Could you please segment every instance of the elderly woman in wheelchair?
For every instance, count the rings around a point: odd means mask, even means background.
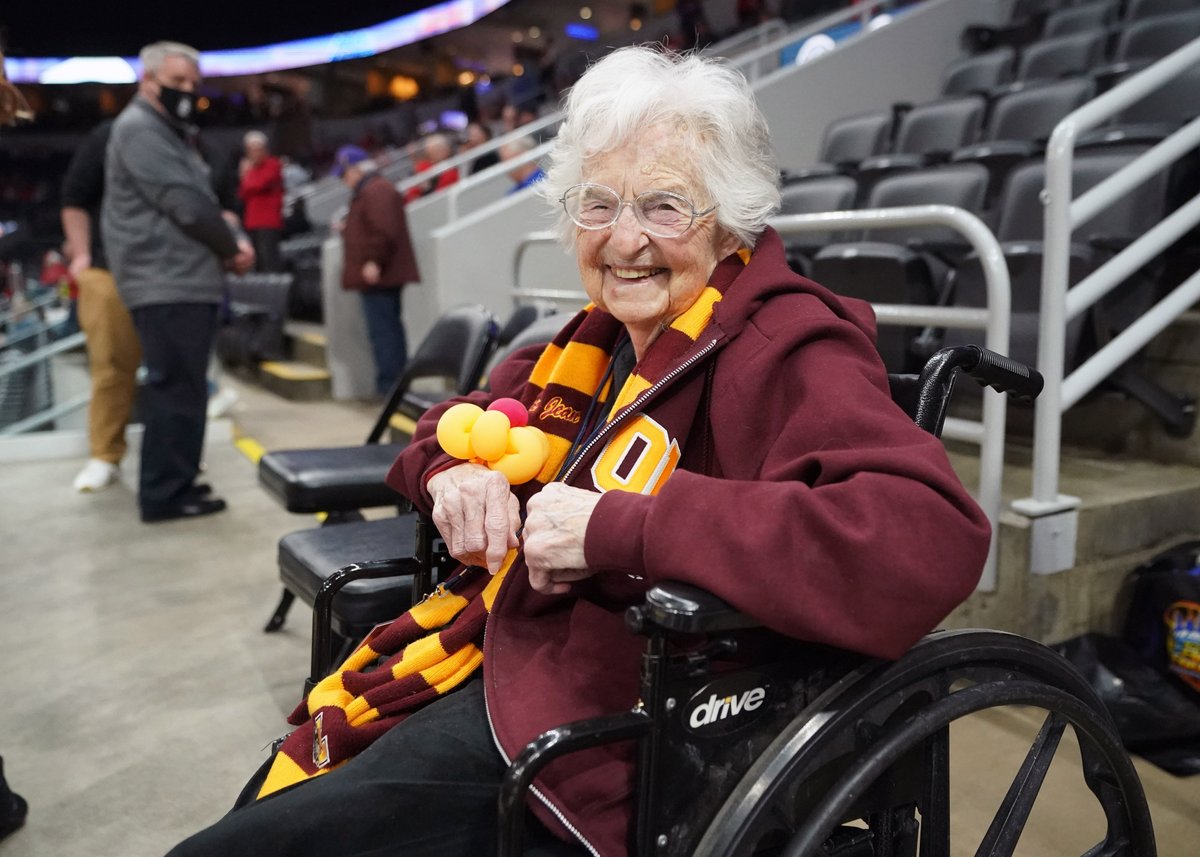
[[[572,89],[542,192],[555,206],[590,302],[548,346],[521,350],[493,370],[489,392],[466,397],[482,407],[498,397],[515,398],[546,437],[547,461],[532,480],[512,486],[500,471],[444,453],[435,429],[451,402],[429,410],[388,481],[432,517],[459,567],[411,611],[371,634],[338,670],[317,684],[291,718],[295,727],[224,819],[177,847],[177,855],[482,855],[532,837],[534,853],[751,853],[804,827],[790,817],[805,800],[825,820],[813,843],[847,854],[915,853],[914,806],[928,821],[947,794],[938,768],[913,764],[908,743],[880,756],[912,767],[905,782],[859,812],[864,783],[841,784],[859,766],[834,763],[867,733],[885,738],[890,714],[875,715],[884,692],[891,712],[944,697],[954,658],[935,640],[918,667],[897,678],[886,660],[900,658],[974,589],[989,546],[989,524],[952,471],[940,442],[895,404],[874,341],[870,307],[840,298],[789,270],[780,238],[765,222],[778,207],[777,170],[765,122],[743,77],[717,61],[629,47],[597,62]],[[986,685],[993,673],[1051,683],[1058,673],[997,656],[968,677]],[[824,743],[838,752],[814,757],[796,735],[838,726],[830,701],[857,718]],[[835,830],[849,811],[869,820],[867,837]],[[776,807],[754,810],[753,796],[782,791]],[[793,764],[798,776],[773,777],[770,761]],[[928,757],[941,733],[913,737]]]

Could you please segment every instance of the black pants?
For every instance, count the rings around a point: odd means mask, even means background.
[[[505,767],[493,741],[484,706],[482,681],[473,680],[460,689],[422,709],[385,734],[355,758],[331,772],[231,811],[215,824],[178,845],[167,857],[382,857],[387,854],[409,857],[486,857],[496,852],[497,795]],[[528,826],[526,857],[580,854],[580,850],[555,840],[544,827],[531,820]],[[258,789],[254,780],[243,795]]]
[[[282,258],[280,253],[281,229],[254,229],[246,231],[256,254],[255,271],[263,273],[275,273],[283,270]]]
[[[131,313],[141,344],[146,377],[139,390],[138,404],[144,427],[139,484],[139,503],[143,511],[157,511],[180,502],[188,492],[199,472],[205,429],[208,392],[206,372],[217,323],[217,304],[179,303],[134,307]]]

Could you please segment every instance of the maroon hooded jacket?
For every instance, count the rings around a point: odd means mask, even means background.
[[[644,414],[665,425],[688,425],[677,468],[655,496],[612,490],[603,494],[588,525],[584,550],[594,576],[575,584],[567,595],[545,596],[531,590],[523,563],[513,565],[492,607],[483,648],[487,708],[497,745],[509,761],[540,732],[574,720],[630,709],[637,703],[641,639],[624,628],[623,611],[659,580],[676,580],[702,586],[784,635],[888,658],[898,657],[973,591],[989,547],[989,523],[952,470],[940,441],[920,430],[891,399],[885,370],[873,346],[874,324],[869,305],[841,298],[790,271],[778,235],[769,228],[715,310],[712,323],[678,364],[687,367],[612,419],[615,426]],[[596,855],[626,854],[632,806],[632,749],[615,744],[567,756],[551,764],[537,780],[536,815],[565,838],[568,830]],[[425,480],[454,461],[439,450],[434,427],[448,403],[427,413],[387,480],[428,513],[432,506]],[[541,349],[520,351],[495,369],[490,392],[467,397],[480,404],[501,395],[534,400],[526,381]],[[606,444],[601,442],[565,476],[568,484],[593,489],[593,465]]]

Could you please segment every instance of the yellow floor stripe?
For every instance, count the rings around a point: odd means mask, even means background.
[[[234,440],[235,447],[253,463],[257,464],[265,453],[265,448],[259,443],[253,439],[248,437],[239,437]]]
[[[394,413],[389,420],[389,424],[392,428],[410,435],[416,432],[416,422],[406,415],[399,413]]]
[[[277,361],[264,361],[258,365],[261,372],[289,381],[326,380],[331,377],[328,370],[300,363]]]

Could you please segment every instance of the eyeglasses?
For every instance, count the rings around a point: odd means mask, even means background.
[[[560,200],[567,214],[576,225],[587,230],[598,230],[608,228],[617,222],[625,205],[632,208],[639,223],[646,232],[657,237],[668,238],[679,237],[691,227],[697,218],[715,211],[716,205],[698,211],[690,200],[683,196],[669,191],[652,190],[640,194],[630,202],[624,201],[616,191],[606,186],[592,183],[583,183],[569,188]]]

